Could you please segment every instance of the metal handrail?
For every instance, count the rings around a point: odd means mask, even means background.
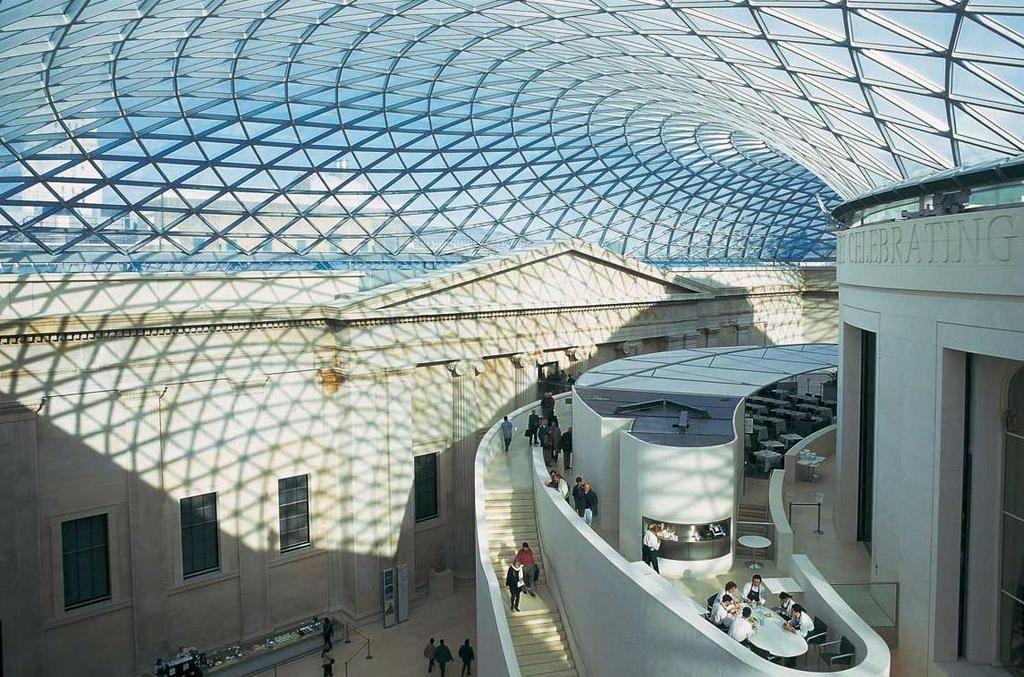
[[[821,502],[795,502],[791,501],[789,504],[788,515],[788,521],[791,526],[793,524],[792,517],[792,506],[803,507],[817,507],[817,525],[813,533],[820,535],[824,533],[821,529]]]

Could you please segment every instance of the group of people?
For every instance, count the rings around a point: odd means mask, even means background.
[[[432,673],[435,663],[437,664],[441,677],[445,676],[448,663],[452,662],[454,658],[443,638],[435,645],[435,638],[431,637],[422,654],[428,661],[428,673]],[[468,637],[458,651],[458,656],[462,661],[461,676],[467,677],[471,676],[471,664],[475,658],[475,653]]]
[[[587,525],[591,525],[594,518],[598,513],[598,497],[591,483],[584,481],[582,477],[576,477],[574,486],[570,489],[566,480],[558,471],[551,469],[549,473],[550,479],[546,484],[546,486],[556,489],[565,500],[573,506],[577,513]]]
[[[566,470],[571,469],[573,448],[572,443],[572,430],[571,426],[564,431],[560,428],[558,418],[554,411],[554,397],[548,392],[541,401],[542,416],[537,414],[536,410],[531,411],[525,434],[532,446],[541,445],[545,464],[550,468],[557,462],[560,452],[563,456],[563,465]],[[511,439],[510,436],[506,438],[506,452]],[[505,421],[501,425],[505,434]]]
[[[713,597],[709,620],[729,634],[734,640],[749,646],[748,640],[753,632],[751,620],[753,605],[767,605],[769,593],[760,574],[754,574],[750,582],[746,583],[741,593],[734,581],[727,582],[722,590]],[[806,639],[814,629],[813,617],[799,604],[795,603],[791,595],[783,591],[778,594],[778,605],[772,609],[784,619],[783,629],[797,634]]]
[[[521,548],[515,554],[507,571],[505,584],[510,594],[510,607],[512,611],[520,611],[519,606],[522,593],[525,592],[531,596],[535,596],[534,586],[539,578],[539,568],[533,551],[528,542],[523,541]]]

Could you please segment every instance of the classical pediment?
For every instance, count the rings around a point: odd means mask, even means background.
[[[417,278],[381,288],[370,294],[351,310],[372,311],[464,311],[470,309],[521,307],[546,308],[633,302],[697,294],[706,290],[698,285],[677,279],[641,262],[616,255],[581,241],[568,241],[476,261],[450,268],[428,276]]]

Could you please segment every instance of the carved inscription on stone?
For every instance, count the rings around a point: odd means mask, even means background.
[[[837,255],[838,264],[907,265],[990,264],[1011,264],[1024,260],[1024,244],[1020,241],[1024,231],[1024,208],[1011,212],[962,214],[930,219],[917,219],[891,224],[858,227],[840,234]]]

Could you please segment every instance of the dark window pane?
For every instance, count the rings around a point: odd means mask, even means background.
[[[999,640],[999,652],[1000,662],[1006,667],[1024,671],[1024,606],[1007,595],[1000,595],[1000,626],[1002,630]]]
[[[1024,518],[1024,438],[1006,434],[1005,442],[1004,510]]]
[[[283,552],[303,547],[310,545],[308,503],[308,475],[301,475],[287,478],[279,479],[279,515],[280,549]]]
[[[1001,587],[1005,591],[1020,599],[1024,599],[1024,521],[1003,514],[1003,541],[1002,546],[1003,554]]]
[[[109,581],[107,515],[103,514],[62,523],[62,555],[64,599],[66,609],[110,598]]]
[[[438,480],[437,473],[438,453],[416,456],[414,462],[414,482],[415,516],[416,522],[438,517]]]
[[[219,569],[219,533],[216,508],[216,492],[182,499],[180,503],[183,577],[186,577]]]

